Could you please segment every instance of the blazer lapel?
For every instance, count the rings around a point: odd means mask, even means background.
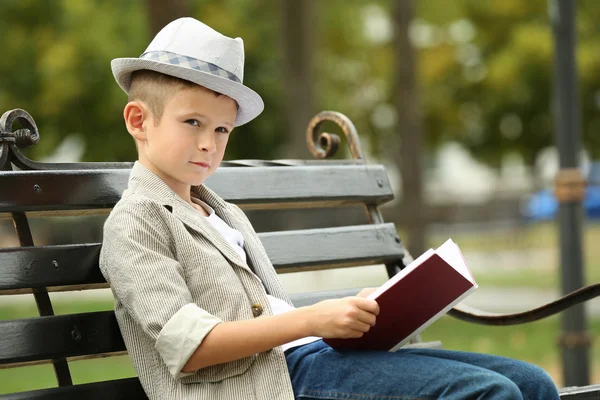
[[[182,200],[175,199],[173,206],[173,215],[189,227],[203,235],[208,240],[232,263],[249,271],[251,271],[250,267],[247,264],[225,239],[199,212]]]
[[[243,213],[238,208],[226,205],[219,216],[228,224],[233,228],[241,232],[244,238],[244,249],[247,255],[248,262],[252,267],[254,273],[262,282],[267,293],[285,301],[292,305],[291,299],[290,299],[282,285],[263,245]]]
[[[196,210],[191,206],[187,204],[173,204],[173,215],[189,227],[200,233],[207,239],[226,257],[234,264],[247,270],[252,271],[248,265],[218,231]]]
[[[254,272],[260,275],[266,262],[271,267],[270,261],[261,243],[257,242],[255,235],[249,229],[245,221],[239,219],[231,211],[220,216],[227,224],[241,233],[244,238],[244,249],[246,252],[249,264],[253,266]]]
[[[281,285],[275,271],[263,246],[247,218],[245,214],[237,207],[224,201],[220,196],[204,185],[198,186],[193,186],[191,190],[195,195],[214,209],[215,213],[227,224],[232,228],[238,230],[242,235],[244,239],[244,250],[246,254],[246,262],[245,266],[250,269],[254,276],[261,282],[267,293],[275,296],[292,304]]]
[[[200,233],[216,247],[231,263],[248,271],[253,272],[246,262],[225,239],[199,212],[171,190],[166,183],[136,160],[132,169],[129,180],[129,189],[142,191],[158,203],[168,207],[172,210],[173,215],[190,228]],[[227,217],[228,212],[221,212],[227,208],[227,203],[212,191],[203,185],[191,186],[191,194],[199,198],[213,208],[221,218]],[[232,228],[239,229],[238,225],[244,224],[234,221],[226,220]],[[249,236],[246,231],[241,231],[246,243]],[[254,262],[253,256],[249,254],[248,260]]]
[[[257,277],[262,280],[266,288],[270,293],[269,282],[276,276],[271,263],[265,250],[246,217],[241,210],[225,201],[213,191],[204,185],[200,185],[191,187],[192,192],[199,198],[213,208],[219,217],[232,228],[238,230],[244,238],[244,249],[246,253],[247,265]]]

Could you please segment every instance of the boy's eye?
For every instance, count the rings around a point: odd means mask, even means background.
[[[199,121],[195,119],[189,119],[184,122],[193,126],[199,126]]]
[[[228,129],[224,127],[220,127],[216,129],[217,132],[226,134],[229,133]]]

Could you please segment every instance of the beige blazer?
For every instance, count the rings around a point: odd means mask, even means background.
[[[239,360],[205,368],[191,374],[182,373],[181,368],[209,331],[221,321],[233,321],[255,318],[256,310],[262,308],[262,315],[272,315],[266,292],[291,304],[261,243],[247,218],[238,207],[225,201],[204,185],[193,187],[191,193],[212,207],[225,222],[242,233],[249,266],[232,247],[199,212],[174,193],[160,178],[138,163],[134,164],[126,190],[105,223],[103,244],[100,256],[100,269],[110,285],[116,300],[115,312],[126,346],[143,387],[150,399],[246,399],[269,400],[294,398],[285,358],[280,347]]]

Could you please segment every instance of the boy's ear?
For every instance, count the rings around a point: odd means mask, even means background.
[[[136,139],[140,141],[146,141],[146,131],[145,127],[149,122],[149,115],[146,109],[142,103],[138,101],[131,101],[125,106],[123,115],[128,132]]]

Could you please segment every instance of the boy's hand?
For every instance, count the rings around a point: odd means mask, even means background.
[[[376,290],[378,289],[376,288],[364,288],[355,296],[360,297],[366,298],[367,297]]]
[[[312,336],[319,336],[325,338],[355,338],[362,337],[375,323],[376,317],[379,313],[379,306],[376,301],[356,296],[340,299],[326,300],[309,307],[308,324]]]

